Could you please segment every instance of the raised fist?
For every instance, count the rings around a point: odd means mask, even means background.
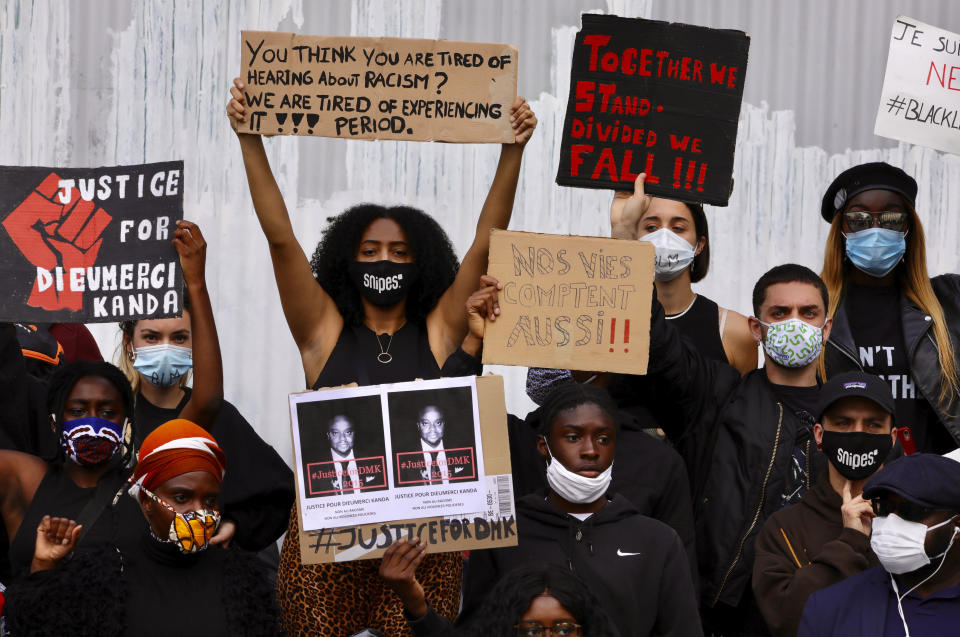
[[[74,188],[69,204],[62,204],[58,194],[60,177],[52,172],[26,199],[3,220],[2,224],[15,244],[32,265],[49,270],[54,277],[53,282],[41,292],[39,282],[35,280],[27,305],[50,310],[82,310],[83,292],[69,290],[69,268],[86,268],[94,265],[102,242],[101,236],[112,219],[108,213],[91,201],[84,201]],[[58,290],[55,270],[58,266],[62,268],[63,290]]]

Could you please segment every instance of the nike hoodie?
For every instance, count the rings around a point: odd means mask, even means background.
[[[642,515],[622,496],[613,495],[599,511],[582,521],[546,502],[545,491],[528,495],[517,501],[517,525],[519,542],[516,547],[472,551],[465,567],[462,611],[456,622],[457,626],[469,626],[487,594],[505,573],[520,566],[558,564],[574,571],[600,601],[621,635],[694,637],[702,635],[697,603],[689,565],[683,545],[676,532],[665,524]]]

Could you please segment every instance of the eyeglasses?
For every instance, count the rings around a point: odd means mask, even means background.
[[[896,503],[884,498],[873,498],[871,502],[874,513],[879,517],[885,517],[893,513],[897,513],[897,515],[907,521],[918,522],[935,512],[948,511],[952,511],[952,509],[937,508],[929,508],[909,501]]]
[[[529,621],[521,622],[514,626],[517,637],[542,637],[545,635],[561,637],[573,637],[581,635],[581,625],[567,620],[555,620],[549,628],[536,621]]]
[[[859,210],[857,211],[847,211],[843,213],[848,228],[850,232],[857,232],[877,226],[886,229],[901,232],[905,231],[907,225],[908,213],[896,211],[887,211],[875,213]]]

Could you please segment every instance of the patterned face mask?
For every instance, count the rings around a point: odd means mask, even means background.
[[[760,324],[768,328],[767,334],[763,344],[764,349],[773,361],[782,366],[792,368],[801,368],[816,360],[822,350],[823,340],[823,327],[815,327],[797,318],[792,318],[787,320],[768,324],[758,320]]]
[[[95,466],[100,465],[109,460],[121,447],[124,426],[99,417],[87,417],[64,421],[61,440],[61,447],[67,457],[80,466]]]
[[[149,497],[161,506],[175,514],[166,539],[154,536],[158,541],[175,544],[183,554],[195,553],[209,548],[211,538],[215,535],[221,520],[219,511],[211,509],[201,509],[184,513],[177,513],[173,507],[145,488],[138,485],[137,489],[141,490]]]

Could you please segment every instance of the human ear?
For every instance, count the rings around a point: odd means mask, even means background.
[[[827,318],[822,329],[823,337],[823,341],[826,342],[829,338],[830,333],[832,329],[833,322],[833,318]]]
[[[824,429],[821,423],[816,423],[813,428],[814,436],[818,450],[822,450],[822,441]]]
[[[550,456],[545,436],[541,435],[538,435],[537,440],[537,449],[539,454],[544,461],[549,461]]]
[[[754,340],[759,343],[763,341],[762,326],[759,320],[755,317],[751,316],[747,318],[748,322],[748,326],[751,334]]]

